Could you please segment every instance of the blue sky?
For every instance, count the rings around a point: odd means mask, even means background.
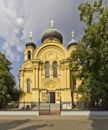
[[[55,28],[56,28],[61,31],[63,36],[64,42],[63,42],[66,47],[71,39],[71,31],[74,30],[76,35],[76,40],[79,40],[82,35],[82,33],[83,27],[81,21],[80,23],[78,7],[79,6],[81,2],[88,1],[86,0],[0,0],[0,49],[12,63],[12,68],[13,66],[12,72],[16,79],[18,85],[18,69],[23,61],[23,52],[26,42],[29,41],[29,32],[32,31],[33,33],[33,40],[36,44],[38,46],[41,44],[40,41],[42,33],[50,26],[50,20],[54,19],[55,23]],[[107,0],[103,0],[106,1],[107,3]],[[93,1],[95,0],[90,0]]]

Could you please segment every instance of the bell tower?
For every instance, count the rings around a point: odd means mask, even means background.
[[[34,42],[32,40],[32,33],[31,31],[29,36],[30,42],[26,43],[26,47],[24,51],[24,61],[31,60],[33,59],[33,53],[36,48],[36,46]]]

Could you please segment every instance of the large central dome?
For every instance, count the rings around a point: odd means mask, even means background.
[[[42,35],[41,41],[43,44],[44,40],[48,39],[53,40],[55,38],[59,40],[61,44],[63,42],[63,38],[61,32],[53,27],[52,25],[49,29],[45,30],[43,34]]]

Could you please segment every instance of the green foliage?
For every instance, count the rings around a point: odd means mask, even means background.
[[[15,80],[13,76],[10,71],[11,69],[10,65],[11,66],[10,60],[9,62],[1,52],[0,54],[0,108],[2,108],[7,105],[10,101],[14,101],[18,100],[18,96],[17,96],[19,92],[15,87]]]
[[[80,18],[81,20],[84,24],[84,34],[82,38],[81,42],[74,53],[71,56],[71,66],[73,67],[73,71],[78,72],[77,78],[81,78],[82,79],[82,83],[79,89],[79,91],[83,96],[84,99],[90,101],[97,102],[101,99],[103,99],[104,100],[108,94],[108,7],[103,7],[102,4],[102,0],[95,0],[93,4],[87,3],[89,2],[83,3],[79,6],[80,14]],[[80,68],[80,72],[79,70],[78,68]]]

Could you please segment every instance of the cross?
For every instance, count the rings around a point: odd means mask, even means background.
[[[30,40],[32,40],[33,32],[30,32],[29,35]]]
[[[51,22],[51,28],[55,27],[54,26],[54,20],[49,21]]]
[[[75,36],[75,32],[73,30],[71,33],[72,38],[76,37]]]

